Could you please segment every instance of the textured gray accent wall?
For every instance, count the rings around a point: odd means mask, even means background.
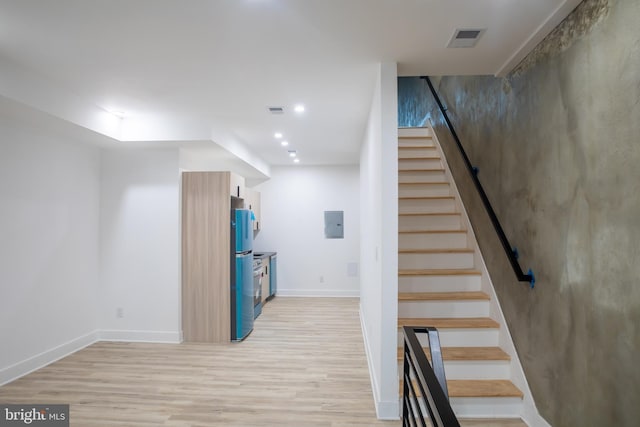
[[[507,78],[482,77],[446,77],[433,79],[472,163],[479,167],[479,177],[512,244],[520,249],[522,269],[534,268],[537,280],[535,290],[517,281],[450,136],[424,82],[416,78],[399,79],[399,114],[401,126],[417,126],[430,118],[439,137],[466,206],[537,405],[542,415],[554,426],[635,426],[640,424],[640,30],[640,0],[599,1],[587,0]]]

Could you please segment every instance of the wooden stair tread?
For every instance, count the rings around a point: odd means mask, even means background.
[[[437,168],[430,168],[410,169],[405,169],[397,170],[400,174],[404,173],[419,172],[444,172],[444,168],[440,167],[435,167]]]
[[[499,347],[443,347],[441,348],[443,360],[448,361],[508,361],[512,358]],[[404,351],[403,347],[399,347],[397,353],[398,360],[402,360],[404,356]],[[424,347],[423,350],[428,358],[430,359],[429,347]]]
[[[399,276],[445,276],[468,275],[481,275],[481,271],[477,270],[469,269],[405,269],[398,272]]]
[[[466,234],[468,230],[464,229],[436,229],[432,230],[424,229],[416,229],[412,230],[405,230],[399,231],[399,234],[446,234],[453,233]]]
[[[402,196],[397,199],[401,200],[451,200],[455,199],[455,196],[447,195],[444,195],[440,196]]]
[[[474,328],[485,329],[483,328],[499,329],[499,324],[494,320],[487,317],[474,317],[470,318],[398,318],[398,327],[400,328],[404,326],[429,327],[434,327],[440,329],[463,329]]]
[[[424,212],[420,213],[399,213],[399,216],[440,216],[444,215],[449,216],[454,215],[459,216],[462,214],[459,212]]]
[[[432,139],[432,135],[418,135],[404,136],[400,136],[399,134],[398,139]]]
[[[501,380],[493,379],[491,380],[448,380],[447,383],[450,397],[517,397],[522,398],[523,394],[510,380]]]
[[[436,149],[435,145],[427,145],[424,143],[404,143],[403,145],[399,145],[398,148],[399,149],[398,153],[401,153],[400,149],[401,150],[414,150],[419,149],[436,150]]]
[[[522,398],[523,394],[511,381],[507,380],[489,379],[491,380],[447,380],[447,386],[450,398],[461,397],[478,397],[482,398],[501,397],[513,397]],[[414,380],[414,389],[420,396],[420,391],[417,384]],[[403,381],[400,379],[400,393],[402,394]]]
[[[436,150],[436,149],[435,145],[430,145],[416,144],[414,145],[406,145],[398,146],[399,151],[400,150],[410,150],[419,149]]]
[[[454,301],[475,300],[490,300],[489,294],[479,291],[466,291],[462,292],[402,292],[398,294],[398,301]]]
[[[399,185],[423,185],[421,186],[428,185],[450,186],[449,182],[443,181],[445,182],[399,182]]]
[[[448,249],[444,248],[442,249],[399,249],[398,252],[403,253],[434,254],[442,253],[443,254],[449,254],[470,253],[475,253],[474,249],[466,248],[452,248]]]
[[[410,212],[403,212],[398,215],[411,215],[415,216],[425,214],[433,215],[434,214],[442,214],[446,215],[449,214],[453,214],[457,213],[455,211],[435,212],[426,212],[418,210],[421,208],[415,206],[411,208],[416,210],[414,210]],[[453,210],[456,207],[452,207]]]
[[[441,157],[437,155],[433,155],[433,156],[411,157],[399,157],[398,161],[409,160],[441,160]]]

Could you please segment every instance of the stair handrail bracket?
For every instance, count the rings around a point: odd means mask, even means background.
[[[533,290],[536,280],[532,269],[529,269],[525,275],[519,263],[517,249],[511,246],[490,202],[478,178],[478,169],[472,165],[450,120],[447,114],[447,109],[443,104],[428,76],[423,76],[420,78],[425,80],[436,103],[455,142],[479,194],[485,208],[495,229],[502,246],[517,277],[518,281],[527,282]]]
[[[426,427],[423,409],[434,427],[459,427],[460,425],[449,403],[438,335],[436,328],[428,327],[403,326],[404,345],[403,360],[403,375],[402,415],[403,427],[420,425]],[[429,346],[433,363],[433,368],[429,362],[417,336],[416,333],[426,333],[429,339]],[[419,392],[414,388],[412,376],[416,379]]]

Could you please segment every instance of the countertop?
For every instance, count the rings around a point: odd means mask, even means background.
[[[254,259],[264,259],[269,258],[277,254],[277,252],[263,252],[258,251],[254,252]]]

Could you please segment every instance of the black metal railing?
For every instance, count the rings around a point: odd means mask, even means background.
[[[403,427],[415,427],[419,426],[426,427],[426,420],[430,420],[432,426],[439,427],[460,427],[458,421],[449,403],[447,387],[437,329],[430,327],[419,327],[403,326],[404,344],[403,367],[403,400],[402,419]],[[416,333],[426,333],[429,341],[429,349],[433,366],[429,362],[417,336]]]
[[[517,249],[511,246],[484,190],[478,178],[478,169],[472,165],[462,145],[446,112],[447,108],[442,103],[429,77],[424,76],[420,78],[425,80],[451,133],[462,156],[465,164],[469,172],[497,234],[517,278],[520,282],[529,282],[532,289],[535,284],[535,277],[531,269],[525,274],[519,264],[518,259],[518,253]]]

